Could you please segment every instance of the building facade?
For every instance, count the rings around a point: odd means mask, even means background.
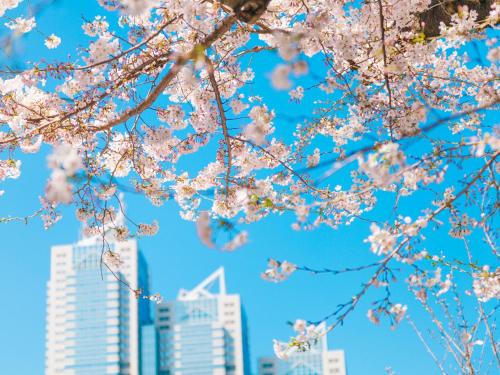
[[[51,250],[51,264],[50,279],[47,285],[46,367],[45,371],[46,375],[97,375],[105,374],[125,375],[140,375],[142,367],[147,370],[156,365],[156,353],[152,355],[151,350],[143,352],[141,346],[141,332],[145,333],[144,340],[149,343],[155,340],[154,327],[151,320],[149,300],[136,297],[132,290],[142,289],[145,294],[149,294],[149,279],[147,265],[134,240],[118,242],[108,237],[107,245],[114,253],[118,254],[122,263],[118,269],[112,273],[102,262],[103,244],[102,238],[85,238],[74,244],[54,246]],[[147,353],[146,364],[141,364],[142,353]],[[156,375],[155,371],[143,375]]]
[[[155,317],[159,336],[159,366],[161,375],[251,375],[250,366],[246,320],[239,295],[233,294],[227,294],[223,267],[219,269],[191,290],[181,290],[176,300],[157,305]]]
[[[258,362],[258,375],[346,375],[346,370],[344,354],[343,350],[328,350],[327,345],[327,339],[324,335],[317,344],[312,347],[311,350],[304,352],[296,352],[292,354],[288,360],[281,360],[274,356],[260,358]]]

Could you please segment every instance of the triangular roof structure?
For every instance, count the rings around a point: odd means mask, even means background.
[[[218,295],[226,295],[226,289],[224,268],[220,267],[214,272],[205,279],[194,288],[191,290],[180,289],[178,296],[178,300],[184,301],[200,299],[201,298],[210,298],[214,297]],[[217,291],[214,290],[214,286],[218,286]]]

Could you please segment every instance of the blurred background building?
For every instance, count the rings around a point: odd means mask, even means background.
[[[47,284],[46,375],[251,375],[247,321],[239,294],[227,294],[224,268],[219,268],[191,290],[180,289],[176,300],[156,304],[154,322],[151,313],[151,301],[143,296],[149,296],[149,277],[147,264],[135,239],[116,241],[111,230],[103,244],[103,237],[86,237],[73,244],[52,246],[50,278]],[[293,354],[287,362],[273,357],[260,358],[258,362],[258,375],[346,375],[343,350],[328,351],[325,336],[309,352]],[[115,268],[101,260],[109,249],[120,260]],[[133,290],[142,290],[142,295],[137,297]]]
[[[123,374],[137,375],[156,374],[155,365],[155,331],[151,318],[149,300],[136,297],[132,290],[142,289],[145,295],[149,294],[149,280],[147,264],[134,239],[118,242],[107,236],[105,247],[118,255],[122,263],[114,273],[102,263],[103,245],[102,237],[86,237],[74,244],[53,246],[51,250],[51,262],[50,279],[47,285],[46,360],[46,375],[76,375]],[[145,366],[146,372],[141,371],[141,365]]]
[[[246,317],[240,301],[240,296],[236,294],[227,294],[223,267],[221,267],[191,290],[181,290],[176,300],[157,305],[156,312],[156,324],[159,331],[159,358],[161,375],[200,375],[204,374],[223,375],[242,375],[251,374],[248,343]]]

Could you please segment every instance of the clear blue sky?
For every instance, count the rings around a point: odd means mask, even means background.
[[[249,321],[252,363],[254,370],[257,356],[272,354],[272,338],[285,340],[293,333],[286,322],[298,318],[317,320],[331,312],[338,303],[346,301],[359,290],[359,284],[370,277],[370,273],[342,276],[295,274],[287,283],[273,284],[261,280],[259,273],[265,269],[267,258],[286,259],[298,264],[314,267],[343,267],[368,263],[374,259],[363,239],[367,237],[368,231],[366,224],[360,223],[335,231],[326,227],[310,232],[296,232],[289,229],[294,217],[287,215],[269,218],[247,228],[251,233],[250,243],[235,253],[222,253],[203,247],[196,236],[194,225],[179,218],[177,204],[170,202],[160,208],[152,207],[144,198],[128,194],[126,198],[128,213],[138,221],[149,222],[156,218],[160,224],[160,232],[156,237],[140,239],[140,245],[148,261],[152,275],[153,291],[159,292],[167,299],[174,298],[181,287],[190,288],[222,264],[226,269],[227,286],[230,292],[239,293],[242,297]],[[49,275],[49,250],[52,245],[77,241],[79,226],[71,209],[64,209],[64,219],[46,232],[39,218],[27,225],[16,223],[0,225],[0,293],[2,300],[0,307],[0,375],[34,375],[43,373],[46,283]],[[350,317],[345,324],[329,335],[329,347],[344,349],[350,375],[384,374],[384,367],[390,366],[399,374],[416,375],[437,373],[432,361],[409,326],[405,323],[393,331],[384,324],[375,327],[365,318],[368,307],[365,301]],[[65,1],[46,10],[38,19],[39,28],[47,34],[56,33],[64,39],[55,54],[43,48],[43,37],[34,32],[18,43],[19,62],[44,57],[50,61],[54,55],[61,59],[67,54],[76,55],[76,46],[83,44],[80,14],[89,20],[102,11],[96,5],[97,1]],[[2,187],[7,192],[0,199],[0,216],[29,214],[39,207],[38,195],[42,195],[48,173],[44,154],[23,156],[22,176],[18,180],[6,182]],[[301,106],[288,104],[287,93],[272,93],[261,79],[254,93],[270,93],[265,98],[270,106],[276,108],[278,113],[308,113],[312,107],[307,103]],[[405,301],[409,301],[409,313],[418,321],[422,320],[422,311],[406,296]],[[456,244],[445,238],[436,238],[433,245],[435,251]],[[264,61],[257,61],[256,72],[262,75],[268,74],[273,67]],[[274,126],[292,132],[292,123],[276,121]],[[405,292],[395,288],[393,299],[397,302],[399,296]],[[409,206],[406,214],[416,213]]]

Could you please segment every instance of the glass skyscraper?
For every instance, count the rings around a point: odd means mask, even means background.
[[[288,360],[281,360],[274,356],[260,358],[258,362],[258,375],[346,375],[346,370],[343,350],[328,350],[327,345],[327,339],[324,335],[318,343],[309,350],[304,352],[296,352],[292,354]]]
[[[218,269],[191,290],[180,289],[176,300],[157,304],[154,324],[151,318],[150,300],[135,295],[134,290],[142,290],[142,295],[150,296],[148,267],[135,239],[116,241],[111,232],[106,235],[104,252],[110,250],[119,257],[120,264],[110,271],[103,262],[103,237],[87,237],[73,244],[53,246],[51,250],[51,267],[47,290],[46,375],[251,375],[246,318],[239,295],[227,293],[223,267]],[[346,375],[343,350],[328,351],[325,336],[309,352],[293,354],[286,362],[273,357],[261,358],[258,364],[258,375]]]
[[[156,324],[159,334],[159,366],[161,375],[251,375],[246,322],[246,317],[238,294],[227,294],[223,267],[219,269],[191,290],[181,290],[178,295],[177,300],[157,305],[156,314]]]
[[[51,250],[51,265],[50,278],[47,287],[46,375],[99,375],[103,374],[152,375],[156,374],[156,332],[151,320],[149,300],[136,297],[131,290],[142,289],[145,296],[149,294],[149,279],[147,265],[138,248],[136,240],[118,242],[108,237],[109,249],[118,254],[122,263],[114,276],[102,263],[103,242],[101,237],[85,238],[74,244],[54,246]]]

